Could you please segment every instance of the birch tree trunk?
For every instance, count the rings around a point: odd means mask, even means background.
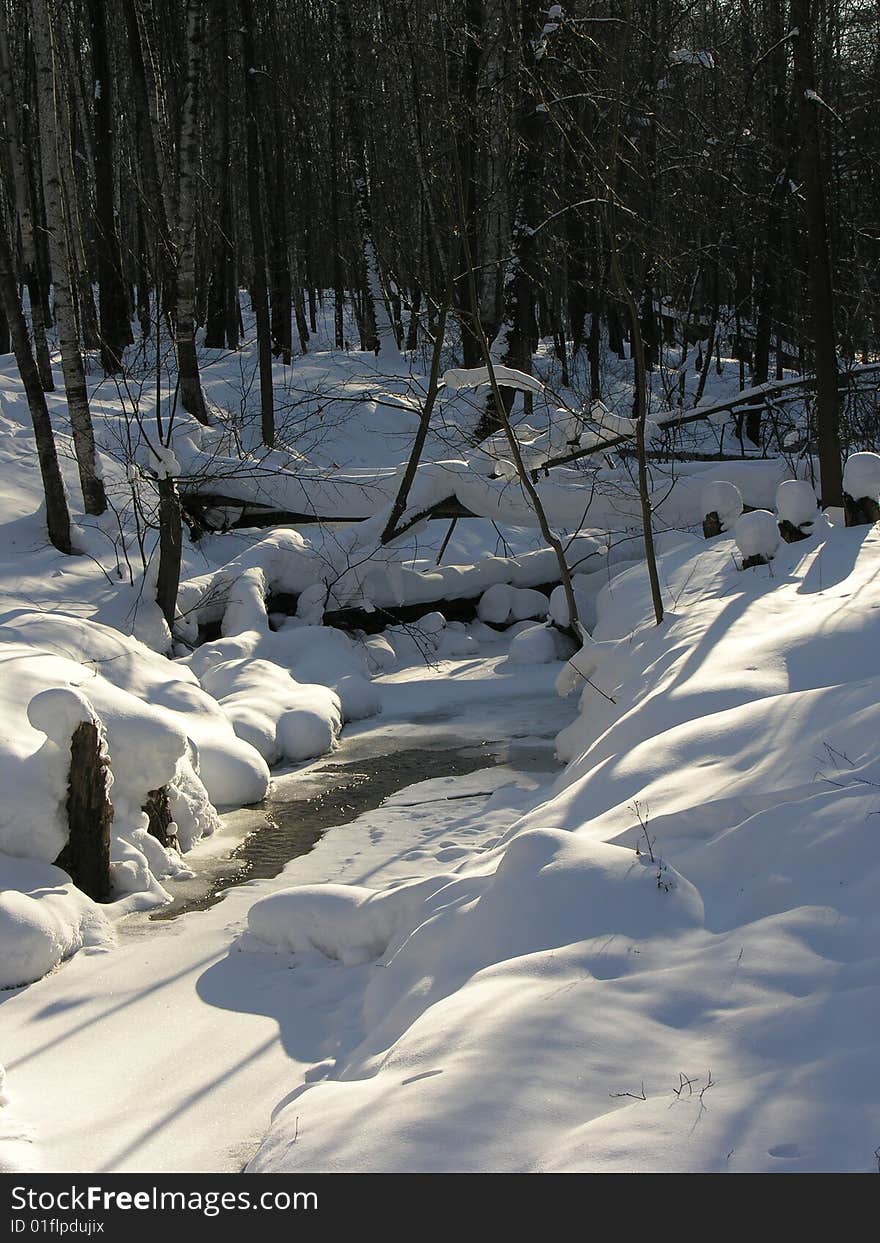
[[[198,112],[202,46],[202,0],[188,0],[186,32],[187,64],[179,152],[179,192],[178,196],[175,335],[178,364],[180,401],[184,409],[205,426],[209,423],[200,377],[195,340],[195,233],[196,187],[199,151]]]
[[[44,392],[28,338],[27,328],[17,289],[13,268],[10,242],[5,228],[0,220],[0,304],[8,322],[14,351],[27,398],[33,426],[46,503],[48,533],[52,544],[62,553],[71,554],[70,517]]]
[[[59,343],[71,426],[85,509],[88,514],[98,515],[107,508],[106,494],[97,467],[94,438],[71,286],[71,259],[68,240],[68,223],[60,173],[59,146],[62,136],[59,131],[58,80],[55,70],[52,21],[47,0],[31,0],[32,31],[40,121],[42,174]]]
[[[12,170],[24,270],[24,280],[28,288],[30,300],[30,312],[38,372],[43,390],[47,392],[54,390],[45,319],[46,292],[41,285],[31,202],[31,180],[28,164],[29,154],[26,150],[19,125],[18,110],[8,42],[5,8],[0,5],[0,88],[2,95],[10,166]]]
[[[274,397],[272,371],[271,334],[266,273],[266,253],[261,194],[261,169],[259,135],[260,104],[253,35],[254,18],[251,0],[240,0],[242,19],[241,39],[247,113],[246,130],[248,198],[252,241],[252,265],[251,292],[258,337],[262,443],[269,448],[275,447]]]
[[[810,309],[813,329],[815,366],[817,387],[817,420],[821,499],[824,506],[840,506],[843,502],[835,316],[835,302],[830,254],[821,144],[819,137],[819,110],[823,105],[816,93],[812,0],[791,0],[791,21],[797,32],[794,42],[794,74],[802,175],[804,184],[809,260]]]

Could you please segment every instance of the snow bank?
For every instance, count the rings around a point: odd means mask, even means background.
[[[269,765],[282,758],[294,761],[309,759],[333,748],[344,721],[360,719],[379,711],[379,697],[370,684],[370,671],[364,651],[347,635],[328,627],[306,625],[299,618],[289,618],[277,632],[255,627],[211,643],[204,644],[182,662],[196,675],[204,688],[215,697],[238,735],[256,749]]]
[[[112,927],[101,909],[72,885],[65,873],[52,865],[0,855],[0,989],[14,988],[37,980],[83,946],[108,947],[115,941]]]
[[[0,685],[0,776],[7,794],[0,812],[0,848],[10,855],[53,862],[67,838],[66,802],[72,732],[80,720],[97,719],[105,729],[112,779],[111,875],[116,895],[141,894],[151,901],[167,900],[160,879],[186,872],[176,851],[162,847],[147,831],[148,819],[142,808],[150,791],[166,786],[181,846],[186,849],[219,824],[213,804],[261,799],[268,788],[268,772],[258,754],[236,737],[220,706],[202,689],[191,672],[154,653],[137,640],[95,622],[65,615],[15,611],[0,618],[0,646],[6,673]]]
[[[432,881],[409,909],[406,884],[390,890],[288,890],[256,921],[264,940],[288,952],[329,955],[352,966],[378,956],[380,969],[363,968],[360,1026],[340,1052],[280,1110],[250,1169],[262,1172],[305,1170],[546,1170],[817,1171],[874,1169],[878,1099],[872,1017],[880,1004],[876,900],[880,863],[875,847],[880,757],[877,741],[880,533],[820,525],[805,541],[778,549],[773,570],[742,576],[731,558],[733,540],[683,540],[660,555],[660,579],[671,606],[661,627],[653,626],[647,571],[631,566],[599,593],[595,636],[571,662],[596,684],[583,689],[580,716],[563,741],[569,768],[499,843],[471,856],[454,873]]]

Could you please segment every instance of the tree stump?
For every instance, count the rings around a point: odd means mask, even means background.
[[[163,847],[171,847],[179,850],[179,843],[176,833],[168,831],[173,822],[166,785],[147,793],[147,799],[142,809],[148,816],[149,821],[148,832],[157,839]]]
[[[113,816],[113,807],[108,794],[109,759],[103,751],[98,725],[87,720],[78,725],[71,738],[71,761],[67,799],[68,841],[54,863],[68,873],[76,886],[95,901],[105,902],[110,900],[110,827]]]
[[[743,560],[742,569],[744,570],[762,565],[768,565],[771,559],[761,554],[753,554]]]
[[[804,531],[799,527],[794,525],[787,519],[783,519],[778,524],[780,534],[782,539],[789,544],[802,541],[808,538],[810,533]]]
[[[708,539],[713,538],[722,534],[723,530],[720,517],[717,511],[711,511],[704,516],[702,525],[703,529],[704,538]]]
[[[854,499],[845,492],[843,497],[845,516],[845,523],[847,527],[862,525],[871,525],[880,521],[880,506],[875,498],[869,497]]]

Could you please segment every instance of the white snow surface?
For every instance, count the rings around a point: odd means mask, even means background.
[[[502,437],[471,447],[484,396],[449,372],[403,520],[420,519],[435,503],[454,497],[479,517],[417,524],[386,550],[379,541],[428,383],[415,357],[334,353],[318,336],[310,355],[274,375],[301,394],[271,453],[259,448],[259,409],[245,389],[252,346],[230,359],[207,350],[203,375],[214,424],[204,429],[180,411],[164,420],[170,443],[154,454],[118,391],[89,378],[108,512],[97,519],[82,514],[60,370],[48,399],[72,508],[75,557],[48,548],[33,436],[19,380],[8,358],[0,359],[0,783],[0,1038],[0,1169],[111,1170],[503,1169],[873,1170],[877,1101],[872,1036],[880,1003],[876,947],[878,531],[849,531],[814,512],[807,541],[777,549],[772,565],[739,574],[732,539],[696,540],[707,483],[766,511],[744,516],[746,546],[769,550],[778,513],[806,514],[808,497],[782,457],[650,465],[666,619],[654,628],[640,550],[641,509],[628,462],[602,453],[536,482],[551,524],[564,536],[582,623],[592,635],[566,665],[569,648],[543,618],[567,625],[565,598],[534,593],[557,572]],[[236,843],[214,808],[259,801],[270,788],[270,762],[299,763],[369,734],[393,745],[446,732],[449,746],[554,733],[566,773],[540,786],[512,767],[410,786],[352,825],[335,828],[277,879],[235,889],[213,910],[154,925],[142,913]],[[70,732],[87,719],[98,722],[111,769],[113,902],[98,909],[52,863],[63,845]],[[221,490],[213,517],[232,523],[254,505],[361,520],[184,538],[183,579],[173,637],[156,604],[155,475]],[[533,394],[527,425],[518,396],[512,416],[527,467],[631,424],[632,384],[609,359],[605,416],[585,419],[557,407],[548,350],[531,377],[501,376]],[[435,611],[360,642],[319,624],[325,608],[381,609],[416,601]],[[165,784],[183,857],[146,833],[145,796]],[[491,596],[504,639],[482,621],[446,624],[437,602]],[[853,454],[846,468],[850,495],[880,494],[878,454]],[[688,432],[698,450],[719,452],[727,414]],[[707,405],[738,391],[738,366],[728,361],[703,398]],[[299,598],[296,617],[268,616],[275,592]],[[134,531],[132,488],[149,526]],[[173,377],[159,398],[165,417],[173,409]],[[221,636],[198,647],[200,625]]]
[[[430,883],[412,912],[405,889],[331,891],[341,917],[308,915],[315,891],[291,889],[255,918],[263,935],[296,965],[306,936],[334,973],[366,970],[339,964],[375,950],[377,967],[351,984],[361,999],[355,1036],[282,1107],[249,1169],[266,1172],[317,1170],[872,1170],[878,1098],[873,1084],[873,1016],[880,1002],[876,904],[878,776],[876,643],[880,536],[825,526],[746,578],[735,569],[730,540],[684,542],[660,558],[661,582],[675,605],[660,628],[650,625],[650,596],[643,568],[628,570],[600,597],[597,636],[579,718],[560,738],[568,770],[497,844]]]

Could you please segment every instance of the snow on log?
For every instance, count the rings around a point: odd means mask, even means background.
[[[461,368],[448,370],[444,373],[442,383],[450,392],[455,393],[462,389],[478,387],[491,382],[489,367],[482,366],[474,368]],[[540,393],[544,391],[543,385],[534,377],[510,367],[498,364],[493,366],[492,371],[495,380],[499,385],[525,392]]]

